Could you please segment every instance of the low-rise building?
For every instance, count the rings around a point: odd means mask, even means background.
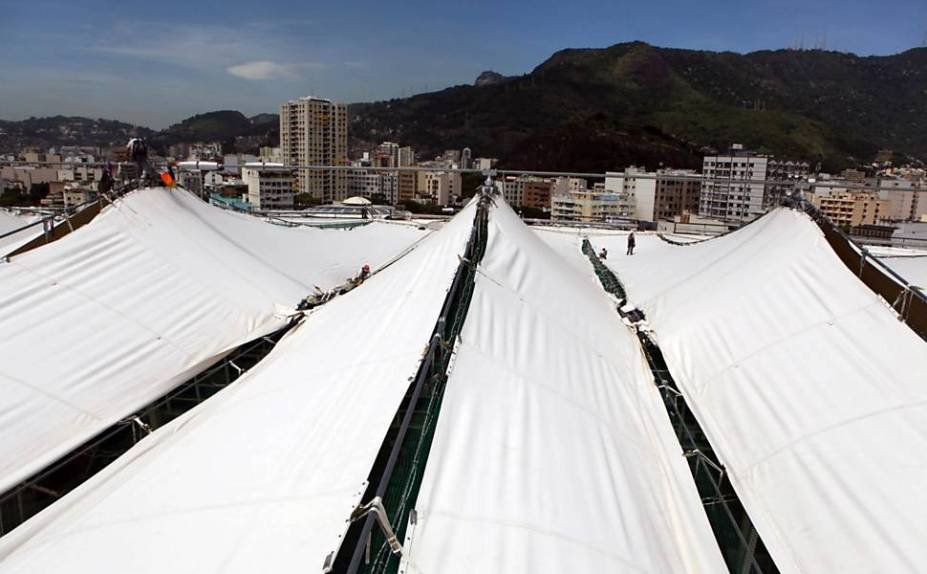
[[[417,189],[414,199],[419,202],[432,205],[443,206],[450,204],[452,198],[459,198],[462,186],[460,174],[456,172],[441,172],[421,171],[417,173],[418,178]]]
[[[885,217],[890,212],[889,201],[880,199],[878,193],[866,191],[851,191],[836,189],[826,189],[810,194],[809,201],[836,224],[846,228],[852,228],[864,225],[874,225]]]
[[[633,207],[627,198],[618,193],[593,191],[588,191],[551,195],[551,220],[560,221],[601,222],[607,222],[631,218]]]
[[[205,199],[208,198],[208,194],[205,183],[205,175],[211,172],[215,172],[219,170],[219,163],[210,161],[185,161],[177,163],[177,182],[183,187],[189,191]]]
[[[549,212],[551,203],[551,194],[554,182],[550,179],[532,177],[525,180],[523,190],[523,202],[521,206]]]
[[[552,190],[554,185],[553,180],[534,176],[509,176],[496,180],[496,188],[503,196],[508,204],[514,208],[527,207],[546,211],[550,210]]]
[[[265,210],[271,210],[292,209],[294,205],[294,184],[295,170],[280,163],[246,163],[242,169],[242,180],[248,189],[247,199],[254,209]]]
[[[382,194],[382,180],[381,176],[378,172],[358,171],[352,171],[347,174],[347,195],[350,197],[363,197],[369,200]]]

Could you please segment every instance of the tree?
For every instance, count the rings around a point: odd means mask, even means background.
[[[10,207],[15,206],[24,206],[30,204],[30,200],[28,195],[23,193],[21,189],[17,188],[5,188],[0,195],[0,206]]]
[[[440,206],[429,204],[425,204],[412,200],[404,200],[401,204],[404,209],[414,214],[440,214],[442,211]]]
[[[461,199],[464,200],[475,195],[478,190],[479,190],[485,179],[483,175],[478,173],[463,173],[461,176]]]
[[[550,213],[538,208],[530,206],[521,206],[518,210],[522,218],[527,219],[550,219]]]
[[[30,188],[29,193],[29,200],[33,205],[37,204],[49,194],[49,183],[33,183]]]

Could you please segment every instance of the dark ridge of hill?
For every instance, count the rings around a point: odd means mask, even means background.
[[[48,147],[75,146],[105,147],[115,145],[124,145],[129,138],[137,136],[149,137],[156,132],[151,129],[113,120],[60,116],[38,118],[32,117],[19,121],[0,121],[0,152],[16,152],[26,148],[34,147],[45,151]]]
[[[164,148],[172,144],[184,142],[222,142],[224,152],[234,152],[255,153],[259,147],[267,145],[277,145],[279,138],[279,120],[277,114],[259,114],[249,119],[239,111],[221,110],[193,116],[158,133],[153,139],[155,147]]]
[[[657,48],[637,41],[599,49],[571,49],[558,52],[526,75],[477,86],[459,86],[402,99],[350,106],[351,147],[359,148],[385,140],[409,143],[427,158],[447,148],[470,146],[478,155],[499,157],[501,165],[512,168],[581,169],[606,170],[637,162],[649,167],[698,165],[703,151],[724,149],[734,142],[782,157],[807,160],[833,170],[871,160],[881,147],[922,159],[927,158],[927,49],[914,49],[894,56],[864,57],[835,52],[778,50],[743,54]]]

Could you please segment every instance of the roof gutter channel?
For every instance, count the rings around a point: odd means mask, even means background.
[[[403,540],[409,519],[415,520],[414,508],[431,445],[456,343],[466,318],[473,292],[475,275],[486,248],[489,211],[493,190],[483,186],[469,240],[443,304],[425,355],[389,430],[368,478],[368,486],[340,548],[328,556],[323,567],[325,572],[370,573],[397,572],[402,551],[395,539]],[[365,512],[361,510],[379,507],[377,512]]]

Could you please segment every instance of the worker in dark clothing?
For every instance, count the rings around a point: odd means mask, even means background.
[[[130,160],[135,164],[138,170],[140,182],[146,183],[152,175],[150,166],[148,162],[148,150],[147,145],[142,138],[131,138],[127,145],[127,149]]]
[[[607,259],[607,249],[604,247],[600,250],[599,257],[602,261]]]
[[[114,185],[114,179],[109,166],[108,165],[102,170],[102,174],[98,184],[98,191],[102,194],[108,193],[113,189]]]
[[[628,236],[627,243],[627,255],[633,255],[634,250],[636,243],[635,235],[632,231]]]

